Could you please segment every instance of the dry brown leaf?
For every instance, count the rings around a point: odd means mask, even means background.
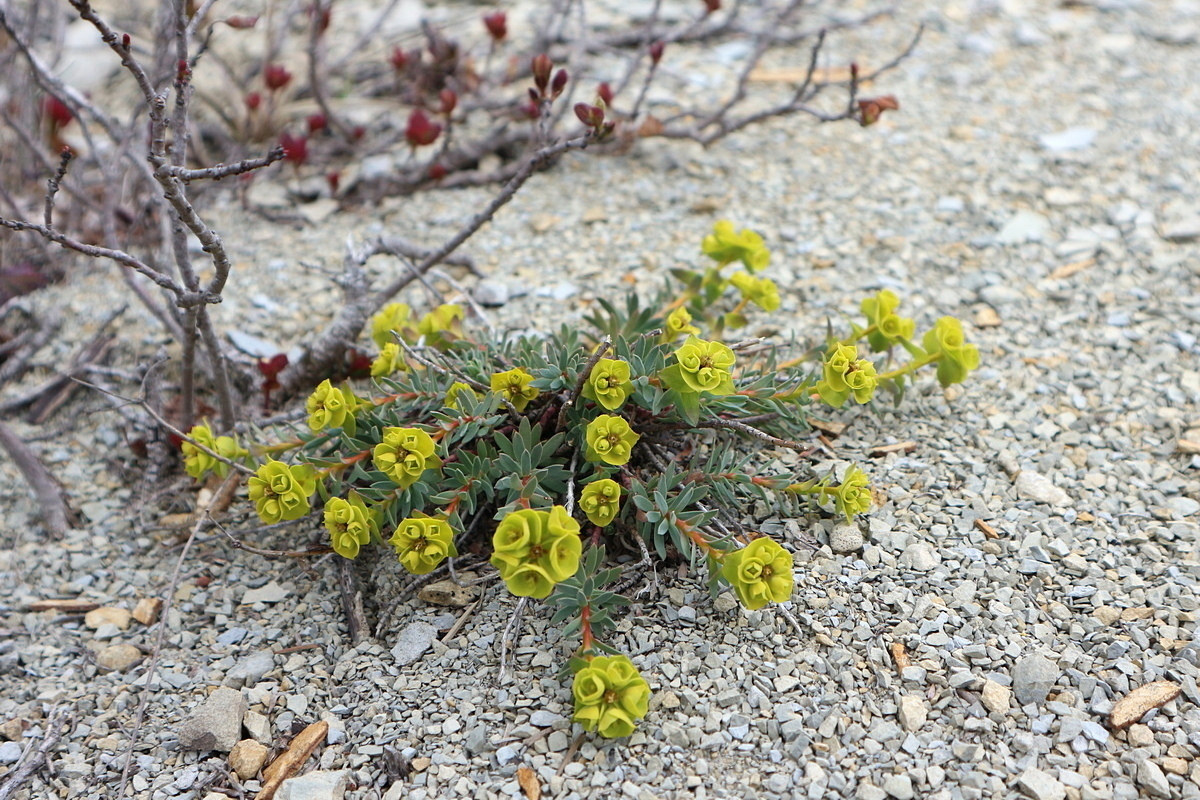
[[[664,129],[662,122],[653,116],[647,116],[638,128],[638,135],[643,138],[648,138],[660,135]]]
[[[1158,708],[1176,698],[1181,692],[1181,686],[1165,679],[1138,687],[1117,702],[1110,712],[1109,723],[1114,730],[1119,730],[1129,726],[1141,719],[1151,709]]]
[[[287,749],[263,770],[263,787],[255,796],[255,800],[271,800],[282,782],[297,772],[312,754],[318,745],[325,740],[328,730],[328,723],[323,720],[310,725],[294,738]]]
[[[808,421],[812,427],[825,433],[832,437],[839,437],[848,427],[847,423],[819,420],[811,417]]]
[[[84,613],[100,608],[99,603],[77,599],[50,599],[32,602],[26,609],[33,612],[54,611],[65,614]]]
[[[1200,442],[1196,442],[1183,439],[1177,440],[1177,452],[1184,454],[1200,454]]]
[[[899,642],[895,642],[889,647],[898,672],[902,672],[907,667],[911,665],[911,660],[904,645]]]
[[[518,783],[528,800],[539,800],[541,795],[541,787],[533,770],[527,767],[519,767],[517,771],[517,777]]]
[[[975,526],[989,539],[995,539],[1000,538],[999,533],[988,523],[979,518],[974,521]]]
[[[886,445],[878,445],[871,448],[868,452],[869,456],[874,457],[882,457],[894,453],[910,453],[916,450],[919,445],[914,441],[905,441]]]
[[[1067,278],[1096,264],[1096,260],[1093,256],[1086,259],[1066,264],[1054,270],[1048,277],[1056,280]]]

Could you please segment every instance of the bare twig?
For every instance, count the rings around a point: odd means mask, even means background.
[[[556,419],[556,430],[564,427],[567,414],[577,401],[591,373],[600,359],[604,356],[612,345],[612,336],[606,336],[592,354],[582,370],[570,395],[564,402]]]
[[[200,169],[188,169],[177,166],[170,166],[167,171],[172,176],[185,183],[197,180],[211,180],[218,181],[222,179],[247,173],[267,166],[280,160],[284,157],[283,147],[277,146],[261,157],[245,159],[231,164],[218,164],[212,167]]]
[[[525,608],[528,603],[528,597],[520,597],[502,634],[501,642],[500,667],[497,683],[503,683],[507,672],[508,644],[511,637],[518,637],[520,626]]]
[[[344,611],[352,644],[356,646],[369,637],[369,627],[365,614],[363,603],[363,595],[354,572],[354,564],[352,559],[337,557],[338,564],[339,586]]]
[[[0,788],[0,800],[10,800],[30,777],[37,771],[49,763],[49,755],[64,734],[74,727],[74,721],[69,707],[58,707],[52,711],[47,721],[45,734],[35,753],[32,742],[22,755],[21,759]]]
[[[73,516],[66,503],[60,486],[31,449],[8,427],[0,422],[0,447],[6,451],[36,496],[38,504],[47,527],[55,536],[62,536],[70,529]]]

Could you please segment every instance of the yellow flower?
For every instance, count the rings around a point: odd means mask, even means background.
[[[749,610],[758,610],[770,602],[783,602],[791,598],[793,587],[793,557],[773,539],[762,537],[751,542],[746,548],[726,554],[721,570],[721,576],[733,587],[740,602]]]
[[[403,358],[403,353],[399,345],[393,341],[382,347],[381,351],[371,364],[371,377],[385,377],[399,371],[406,371],[408,367]]]
[[[330,380],[326,379],[320,383],[306,401],[306,410],[309,414],[308,421],[309,427],[315,432],[331,427],[341,427],[349,436],[355,433],[355,422],[354,413],[360,402],[347,385],[340,388],[333,387]]]
[[[884,350],[901,341],[911,339],[915,331],[915,320],[902,317],[894,313],[900,302],[896,294],[888,289],[883,289],[873,297],[865,298],[861,304],[861,309],[869,324],[877,329],[867,336],[873,350],[877,352]]]
[[[215,437],[207,424],[193,426],[188,436],[201,445],[231,461],[241,461],[249,455],[248,450],[240,447],[234,437],[227,436]],[[185,472],[196,480],[202,478],[207,472],[211,471],[223,478],[228,474],[229,465],[197,447],[186,439],[180,446],[185,458]]]
[[[666,368],[659,375],[666,386],[679,392],[692,394],[707,393],[717,396],[729,395],[735,391],[730,372],[736,361],[733,351],[721,342],[703,340],[691,335],[675,353],[677,363]]]
[[[878,381],[875,367],[870,361],[858,358],[857,348],[853,345],[835,344],[827,353],[823,368],[823,380],[819,381],[815,387],[823,401],[834,407],[841,407],[852,393],[858,404],[864,404],[870,400],[877,386]]]
[[[412,574],[423,575],[433,571],[445,558],[458,556],[458,552],[453,542],[454,532],[446,519],[420,516],[406,519],[400,522],[389,542],[396,550],[401,565]]]
[[[856,466],[851,466],[846,472],[844,477],[835,494],[835,505],[838,512],[843,514],[849,522],[857,514],[864,513],[869,510],[872,500],[868,476]]]
[[[383,429],[383,440],[374,447],[373,454],[375,467],[386,475],[402,489],[406,489],[418,481],[426,470],[440,468],[442,461],[435,453],[436,445],[428,433],[418,428],[387,427]]]
[[[965,381],[970,371],[977,369],[981,361],[977,345],[965,343],[961,322],[955,318],[946,316],[939,319],[932,330],[926,333],[923,339],[923,347],[930,354],[941,353],[942,357],[938,361],[937,376],[942,387]]]
[[[538,390],[530,385],[533,379],[532,375],[520,368],[515,368],[507,371],[493,374],[490,383],[492,391],[502,395],[520,412],[539,394]]]
[[[333,550],[344,558],[353,559],[358,555],[361,546],[369,543],[373,535],[378,534],[378,512],[373,509],[368,509],[360,496],[352,490],[347,499],[331,498],[326,504],[324,512],[324,523],[330,533]]]
[[[660,341],[664,344],[668,344],[674,341],[681,335],[695,335],[700,333],[700,329],[691,325],[692,317],[686,308],[680,307],[671,312],[666,319]]]
[[[456,304],[444,304],[437,307],[422,317],[417,326],[418,335],[425,337],[427,343],[435,347],[444,347],[451,341],[462,338],[462,324],[464,317],[464,309]]]
[[[575,676],[572,689],[575,708],[573,719],[586,730],[599,732],[604,738],[618,738],[630,735],[634,730],[636,720],[646,716],[650,692],[648,684],[626,655],[593,657]]]
[[[460,381],[455,381],[447,390],[445,397],[445,406],[452,409],[458,409],[457,399],[464,391],[471,396],[477,399],[479,395],[467,384]]]
[[[730,281],[739,291],[744,299],[757,305],[765,311],[773,311],[778,309],[781,303],[777,285],[771,280],[767,278],[758,278],[748,273],[738,272],[731,276]]]
[[[626,420],[618,416],[600,415],[589,423],[585,431],[586,447],[585,459],[589,461],[601,461],[612,466],[620,466],[626,464],[629,460],[633,446],[639,441],[640,435],[633,431]]]
[[[500,522],[493,536],[493,555],[490,562],[497,568],[512,594],[542,599],[549,595],[555,584],[573,576],[578,569],[582,546],[579,536],[579,525],[562,506],[555,506],[549,511],[523,509],[511,512]]]
[[[630,377],[630,368],[628,363],[622,360],[602,358],[596,363],[585,384],[582,391],[583,396],[611,411],[620,408],[633,391],[633,387]]]
[[[581,493],[579,504],[590,522],[597,526],[604,527],[611,523],[620,510],[621,487],[616,481],[609,479],[602,479],[585,485]]]
[[[765,245],[760,235],[748,229],[735,232],[732,222],[724,220],[715,223],[712,233],[703,239],[702,248],[704,253],[718,262],[721,267],[739,259],[751,273],[757,272],[769,265],[770,251]]]
[[[394,335],[398,335],[403,338],[407,338],[404,333],[410,322],[411,310],[408,305],[401,303],[393,303],[386,306],[378,312],[372,320],[372,338],[378,347],[383,348],[389,343],[394,341]]]
[[[315,470],[309,465],[288,465],[272,459],[258,469],[256,474],[248,479],[248,494],[263,522],[269,524],[298,519],[306,515],[311,509],[308,498],[316,491]]]

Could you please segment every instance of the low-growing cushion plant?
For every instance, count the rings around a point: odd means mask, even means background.
[[[647,710],[649,687],[629,659],[602,641],[625,598],[607,588],[622,572],[606,560],[606,547],[644,554],[630,569],[648,569],[653,559],[677,559],[705,572],[714,597],[727,585],[748,610],[790,600],[794,582],[792,556],[781,544],[763,533],[717,524],[715,508],[739,509],[762,500],[789,514],[831,512],[848,521],[870,509],[871,495],[867,474],[855,465],[836,475],[816,475],[808,465],[791,474],[757,474],[754,448],[762,444],[812,452],[800,443],[812,404],[867,404],[884,388],[899,402],[911,373],[930,365],[943,386],[963,381],[979,364],[978,348],[964,341],[961,323],[944,316],[917,342],[915,321],[898,315],[900,299],[887,289],[861,302],[866,325],[851,324],[849,334],[805,349],[792,342],[719,340],[746,325],[749,304],[770,312],[779,308],[779,289],[763,273],[772,255],[758,234],[721,221],[701,244],[711,262],[702,269],[673,271],[683,288],[646,305],[632,294],[620,305],[601,300],[589,335],[567,326],[538,338],[474,337],[459,306],[440,306],[415,321],[408,306],[388,305],[375,319],[370,334],[380,351],[369,383],[318,386],[307,403],[308,429],[292,440],[260,444],[256,452],[272,454],[249,480],[250,496],[265,523],[299,518],[322,504],[333,551],[352,559],[370,545],[390,544],[404,569],[426,576],[469,547],[485,553],[512,595],[546,600],[565,633],[581,640],[563,670],[574,674],[575,721],[605,737],[627,736]],[[226,466],[207,449],[229,459],[245,458],[246,450],[198,425],[185,449],[189,475]]]

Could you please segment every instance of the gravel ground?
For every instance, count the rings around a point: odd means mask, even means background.
[[[508,676],[499,681],[499,641],[515,602],[492,587],[449,639],[460,610],[396,595],[385,568],[367,565],[362,576],[379,591],[380,641],[349,647],[332,560],[273,562],[231,549],[221,535],[203,537],[185,563],[130,782],[137,798],[202,798],[230,781],[226,749],[244,735],[278,747],[306,722],[327,719],[331,733],[294,797],[339,797],[317,782],[346,783],[345,798],[522,797],[516,770],[531,767],[548,796],[576,798],[1001,798],[1200,798],[1200,642],[1196,636],[1200,456],[1177,453],[1178,440],[1200,441],[1200,258],[1194,241],[1200,236],[1200,89],[1195,80],[1200,4],[1109,0],[1065,4],[955,1],[905,4],[900,20],[833,43],[835,59],[891,52],[919,18],[930,26],[915,57],[876,88],[898,96],[903,109],[869,130],[788,120],[757,128],[708,151],[649,140],[626,158],[574,157],[537,179],[467,249],[513,298],[493,314],[503,327],[578,318],[594,297],[618,286],[656,287],[671,266],[696,262],[698,240],[718,217],[760,230],[776,250],[771,274],[786,290],[781,319],[808,332],[879,286],[894,287],[925,326],[944,313],[972,320],[985,365],[962,389],[943,393],[927,378],[900,411],[844,410],[837,456],[863,460],[881,494],[861,541],[794,521],[770,521],[801,555],[792,609],[800,631],[775,611],[748,612],[689,577],[665,576],[665,592],[633,606],[612,643],[631,655],[654,691],[650,714],[627,742],[585,741],[571,756],[570,689],[555,677],[567,647],[538,608],[518,632]],[[0,461],[0,739],[0,773],[41,736],[51,707],[72,706],[77,724],[21,798],[114,796],[157,629],[115,612],[100,620],[26,609],[36,599],[71,596],[122,609],[165,593],[182,542],[176,519],[156,520],[148,489],[126,474],[122,420],[105,400],[83,397],[43,428],[23,427],[87,520],[62,540],[48,541],[15,467]],[[346,237],[388,231],[436,242],[488,193],[480,189],[334,215],[296,232],[248,219],[232,205],[214,215],[240,266],[217,323],[289,347],[334,301],[321,267],[336,267]],[[119,301],[110,272],[96,265],[27,300],[33,308],[64,307],[79,320],[42,358],[50,366],[88,335],[101,308]],[[1165,678],[1183,693],[1122,731],[1107,726],[1113,705],[1137,687]],[[118,364],[152,356],[162,343],[132,311],[124,317]],[[257,546],[294,548],[321,537],[315,527],[283,536],[247,535]],[[874,445],[911,440],[912,451],[868,458]],[[195,497],[181,482],[167,487],[183,512]],[[398,768],[385,746],[411,761],[408,776],[390,784]]]

